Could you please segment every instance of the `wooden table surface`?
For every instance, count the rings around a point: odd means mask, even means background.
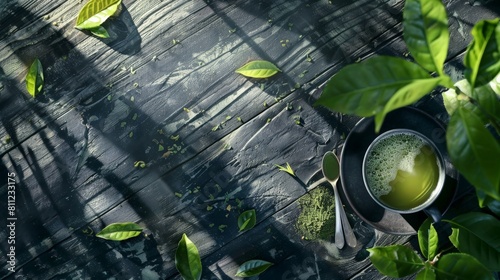
[[[319,172],[322,155],[328,150],[341,149],[346,136],[359,119],[312,106],[327,80],[343,66],[376,55],[393,55],[409,58],[402,39],[402,0],[315,1],[311,0],[204,0],[124,0],[122,13],[104,24],[112,37],[108,39],[98,39],[74,28],[76,16],[86,1],[42,0],[2,0],[0,4],[0,218],[0,279],[181,279],[174,265],[175,251],[182,234],[186,233],[199,249],[203,266],[203,279],[233,279],[238,266],[249,259],[262,259],[275,263],[258,279],[382,279],[381,275],[372,267],[365,249],[377,245],[415,243],[415,237],[384,234],[355,216],[347,204],[346,209],[356,232],[358,246],[338,251],[331,238],[317,241],[304,240],[296,226],[301,210],[299,200],[318,186],[312,185]],[[460,65],[466,46],[471,40],[470,29],[477,20],[499,17],[500,9],[497,1],[469,0],[445,1],[449,17],[451,38],[446,72],[457,79],[462,75]],[[11,233],[7,227],[7,180],[9,172],[16,174],[15,274],[7,270],[8,237]],[[93,236],[109,223],[134,221],[145,229],[141,236],[122,242],[107,241]],[[234,72],[246,62],[258,59],[269,60],[283,71],[268,80],[248,79]],[[44,67],[45,83],[43,93],[32,99],[27,92],[24,81],[28,66],[38,57]],[[439,95],[432,94],[415,105],[446,124],[447,120]],[[249,231],[238,232],[237,215],[248,209],[256,209],[257,225]],[[295,169],[296,177],[280,171],[275,166],[288,163]],[[147,168],[134,167],[135,161],[145,161]]]

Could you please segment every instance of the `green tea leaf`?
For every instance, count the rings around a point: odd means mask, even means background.
[[[240,277],[248,277],[255,276],[260,274],[266,270],[271,266],[273,265],[273,263],[262,260],[251,260],[242,264],[238,269],[235,275],[235,276]]]
[[[315,105],[321,105],[338,112],[367,117],[383,111],[386,104],[392,97],[397,92],[402,88],[410,84],[416,80],[431,78],[426,70],[415,64],[400,58],[382,56],[369,59],[363,62],[349,65],[345,67],[329,80],[320,98],[316,101]]]
[[[370,254],[370,259],[374,266],[383,274],[392,277],[403,277],[415,273],[424,267],[424,262],[419,257],[416,252],[407,246],[399,245],[391,245],[393,246],[379,247],[374,247],[370,249],[367,249]]]
[[[97,232],[96,236],[107,240],[120,241],[128,239],[134,237],[139,236],[142,231],[141,227],[135,223],[131,222],[126,222],[124,223],[114,223],[107,226],[98,233]]]
[[[403,15],[403,33],[405,42],[409,50],[413,57],[422,67],[431,72],[436,72],[440,75],[443,75],[443,66],[446,58],[449,42],[448,20],[445,8],[441,0],[406,0]]]
[[[186,234],[183,234],[176,251],[175,260],[175,264],[177,269],[181,275],[185,280],[197,280],[201,279],[202,268],[201,259],[197,248],[193,242],[188,238]]]
[[[236,70],[236,73],[238,73],[244,76],[254,78],[267,78],[272,76],[281,71],[280,69],[270,62],[262,60],[255,60],[257,61],[252,61],[248,63]]]
[[[26,84],[27,90],[32,97],[34,97],[42,90],[44,83],[44,79],[43,68],[41,63],[39,59],[35,59],[33,63],[31,65],[28,71],[26,78]]]
[[[285,167],[275,164],[276,168],[277,166],[279,170],[287,173],[293,176],[296,176],[294,171],[288,162],[287,162]]]
[[[98,27],[90,29],[89,30],[92,34],[100,38],[108,38],[110,37],[109,34],[105,28],[101,26]]]
[[[418,231],[418,236],[419,246],[422,253],[427,259],[432,261],[436,255],[438,244],[438,235],[432,223],[432,220],[428,218],[424,222],[420,227]]]
[[[464,59],[464,64],[466,67],[465,75],[471,84],[472,88],[484,85],[488,83],[496,77],[500,72],[500,19],[497,19],[491,20],[483,20],[476,23],[471,32],[473,40],[467,49]]]
[[[121,4],[121,0],[91,0],[83,6],[78,15],[75,28],[80,29],[85,29],[90,30],[94,29],[98,27],[103,23],[111,16],[115,14]]]
[[[392,277],[403,277],[415,273],[424,267],[424,262],[418,257],[417,253],[410,248],[402,245],[391,245],[393,246],[379,247],[374,247],[370,249],[367,249],[370,254],[370,259],[375,267],[383,274]]]
[[[447,279],[460,280],[472,280],[470,279],[479,280],[493,280],[494,278],[491,272],[485,267],[477,260],[473,257],[469,255],[460,253],[450,253],[441,257],[437,263],[435,267],[435,272],[438,279],[442,279],[447,280]]]
[[[477,213],[473,212],[458,216],[451,220],[445,220],[452,225],[452,235],[450,236],[450,240],[456,248],[458,248],[460,252],[469,254],[475,257],[480,262],[489,269],[493,271],[500,271],[500,221],[493,216],[483,213]]]
[[[251,209],[251,210],[246,211],[239,215],[238,219],[238,223],[239,231],[243,231],[248,230],[254,227],[256,223],[256,213],[255,209]]]
[[[436,87],[441,83],[442,79],[440,78],[429,78],[423,79],[414,80],[408,84],[399,89],[388,101],[384,106],[382,110],[376,113],[375,120],[375,129],[377,133],[381,127],[386,114],[393,110],[409,105],[417,101],[424,96],[428,94]]]
[[[418,274],[417,273],[416,280],[435,280],[436,278],[436,276],[433,269],[429,267],[426,266],[425,269],[421,270]]]
[[[500,172],[498,172],[498,160],[500,157],[500,144],[488,130],[484,126],[480,118],[470,110],[461,106],[454,113],[451,117],[447,130],[446,139],[449,155],[454,165],[463,175],[468,181],[476,187],[495,199],[500,200]]]

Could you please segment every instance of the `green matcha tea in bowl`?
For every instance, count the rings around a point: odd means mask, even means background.
[[[362,171],[364,184],[372,199],[385,209],[402,214],[408,214],[423,211],[427,214],[437,223],[441,218],[441,213],[432,205],[439,195],[443,188],[445,179],[444,162],[441,154],[432,141],[423,135],[415,131],[407,129],[393,129],[379,135],[369,146],[364,156]]]

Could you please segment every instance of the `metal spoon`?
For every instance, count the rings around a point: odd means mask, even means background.
[[[336,184],[340,176],[340,166],[339,161],[337,157],[333,152],[330,151],[325,153],[322,162],[322,171],[324,176],[331,185],[333,186],[335,198],[335,213],[336,217],[335,236],[335,245],[341,250],[346,242],[350,247],[356,247],[357,241],[346,215],[337,189]]]

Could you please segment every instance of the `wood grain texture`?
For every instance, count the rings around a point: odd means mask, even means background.
[[[184,231],[199,246],[206,279],[231,279],[238,264],[252,257],[268,257],[277,263],[266,275],[286,279],[307,279],[318,275],[346,279],[362,271],[370,279],[377,279],[361,249],[368,244],[402,243],[408,240],[372,231],[359,221],[356,225],[364,244],[340,256],[330,242],[318,243],[304,242],[296,233],[293,220],[298,216],[297,199],[307,192],[307,184],[318,171],[322,153],[342,145],[342,139],[359,119],[311,107],[325,82],[344,65],[378,54],[404,55],[406,51],[401,39],[401,12],[403,1],[285,1],[124,1],[123,13],[104,24],[112,37],[102,41],[72,27],[83,2],[56,1],[6,1],[0,4],[0,167],[1,175],[14,171],[19,176],[17,213],[19,217],[17,255],[19,270],[13,275],[1,270],[0,277],[14,278],[17,274],[30,279],[178,278],[173,259],[178,240]],[[470,38],[468,31],[477,18],[498,16],[498,8],[464,5],[465,1],[448,1],[452,38],[448,71],[459,76],[458,60]],[[109,223],[134,220],[146,228],[146,234],[133,240],[119,243],[100,240],[92,236]],[[267,80],[247,79],[233,72],[240,66],[253,59],[266,59],[276,64],[283,72]],[[46,79],[44,94],[35,99],[28,98],[24,84],[27,67],[36,56],[43,62]],[[238,212],[256,208],[259,225],[251,231],[238,234],[236,223]],[[418,105],[446,122],[439,99],[432,95]],[[278,171],[273,164],[290,163],[297,174],[296,178]],[[134,168],[135,161],[145,161],[147,169]],[[1,246],[0,262],[5,263],[5,249]],[[0,193],[4,198],[7,189],[2,185]],[[0,237],[8,233],[2,227]]]

